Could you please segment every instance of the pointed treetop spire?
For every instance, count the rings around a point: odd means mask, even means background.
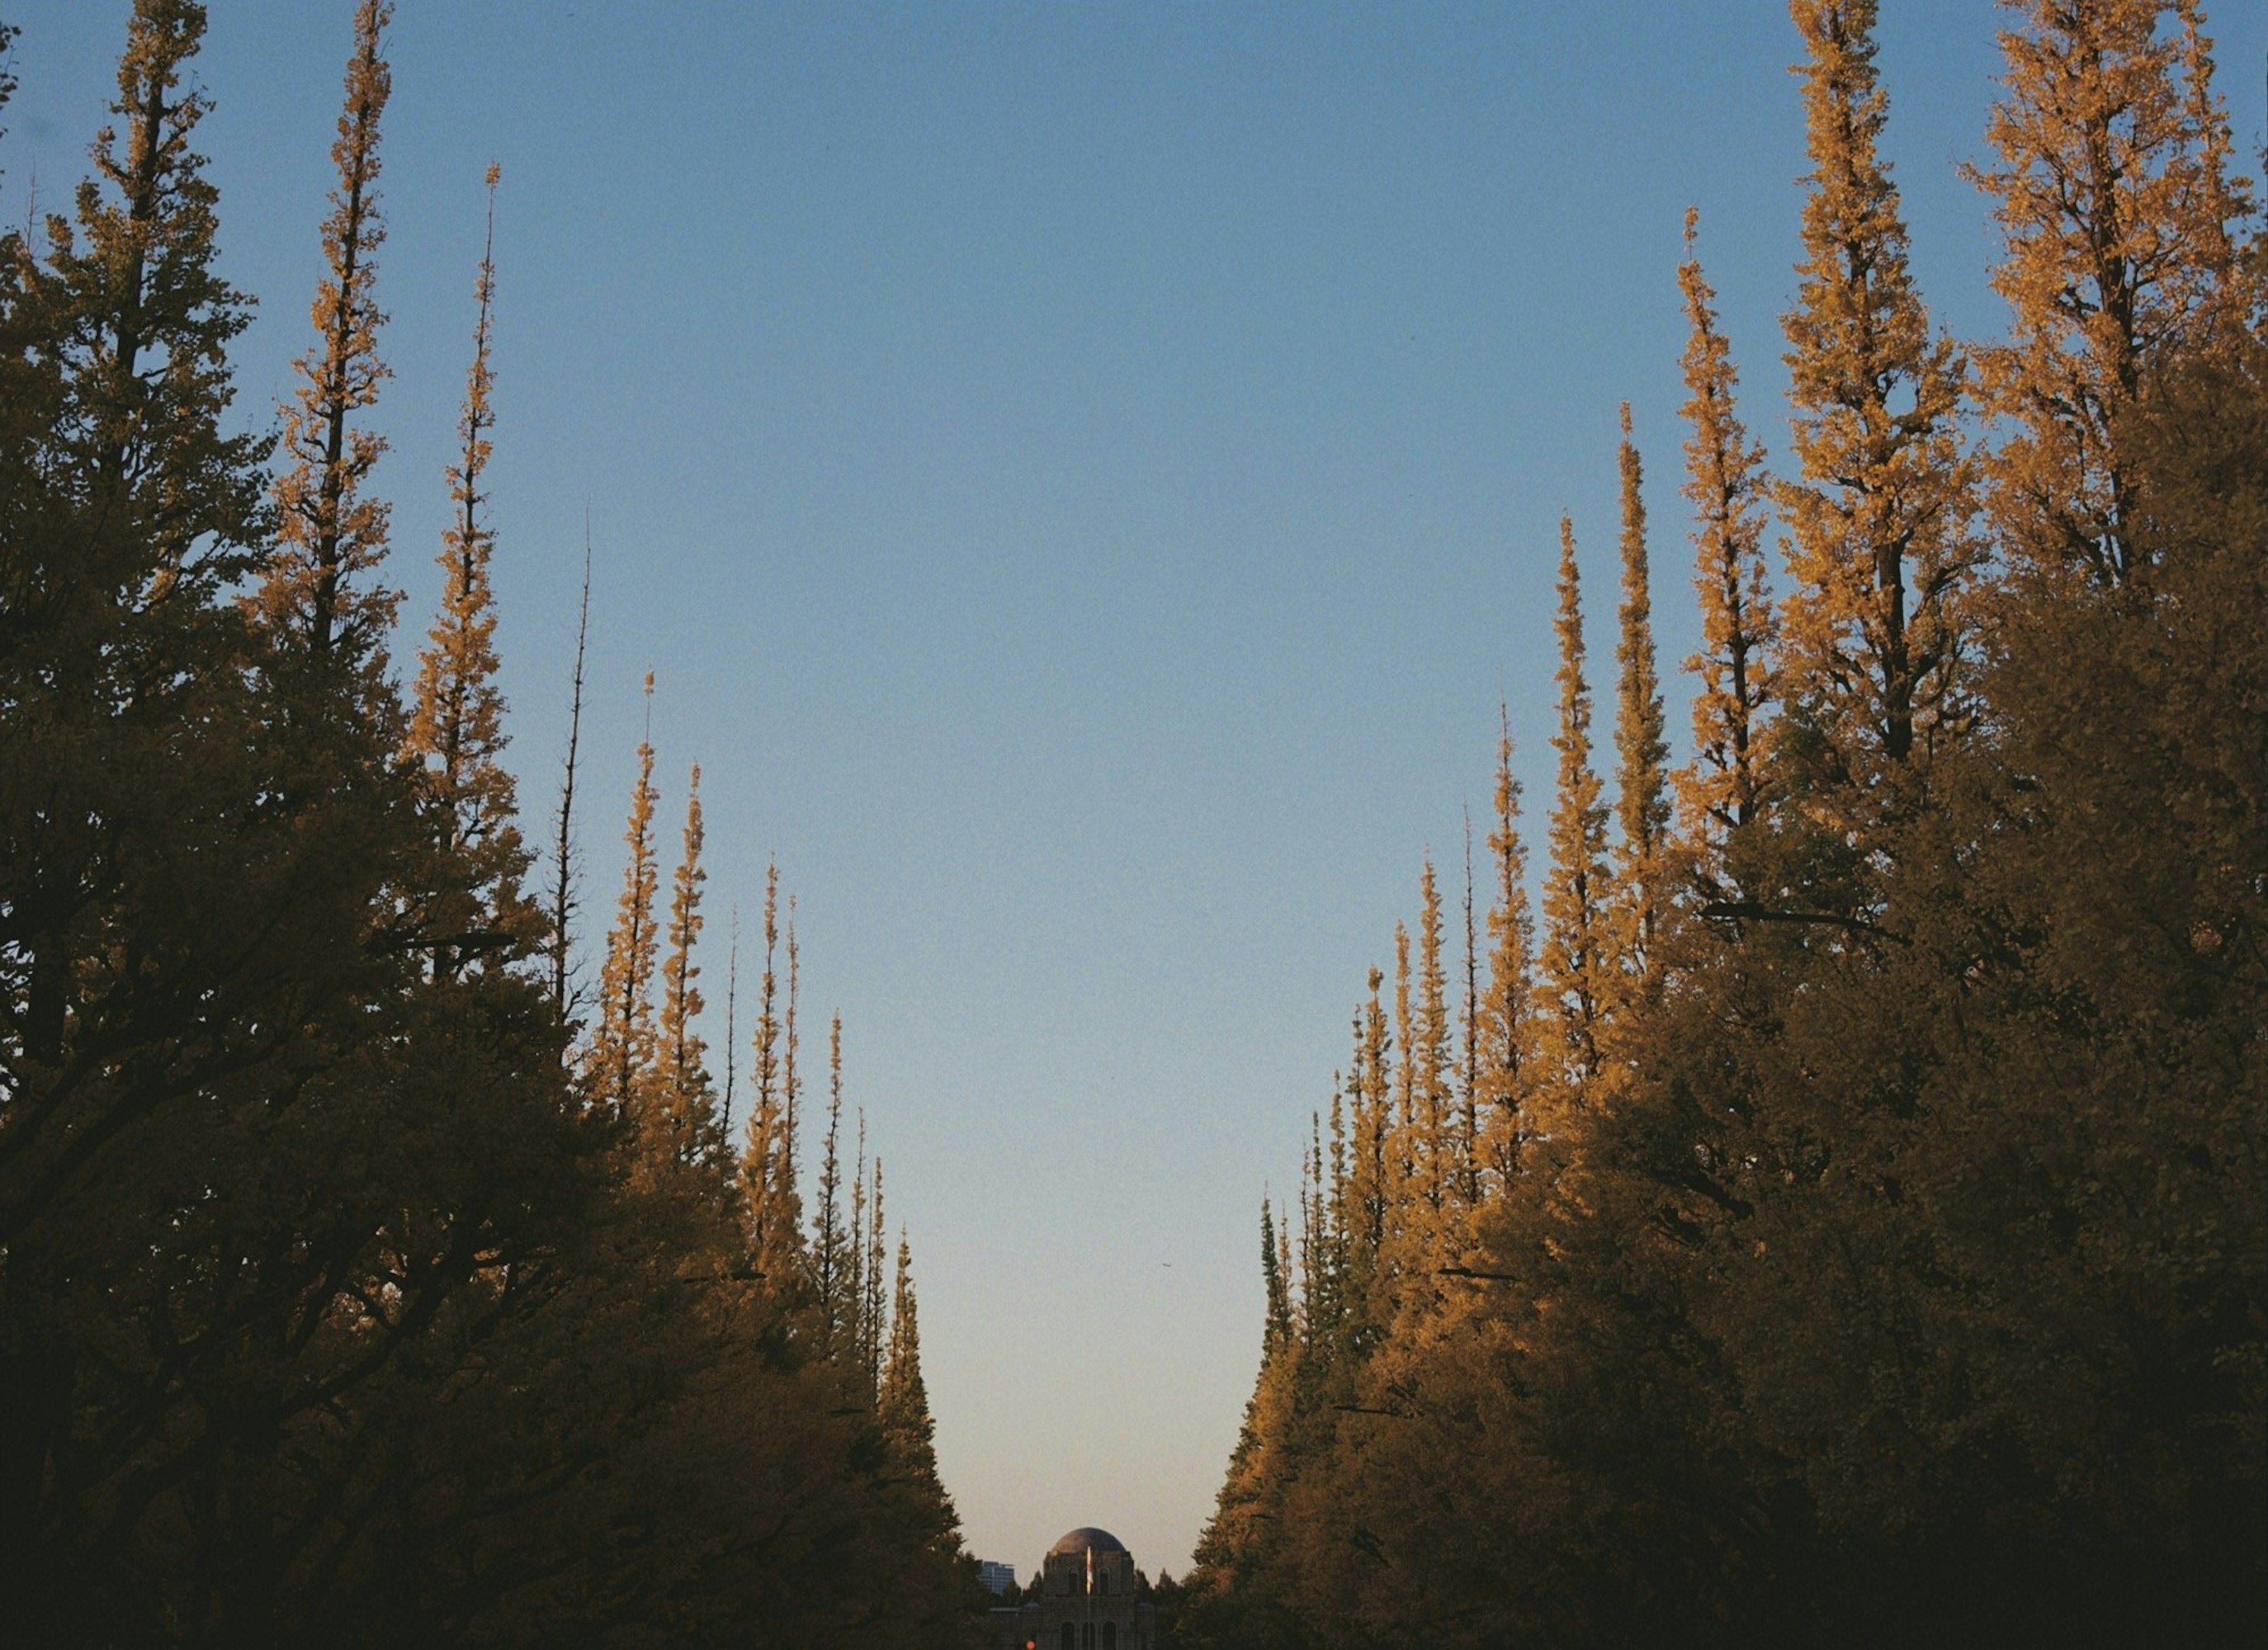
[[[1443,908],[1433,864],[1429,853],[1421,870],[1415,1078],[1418,1114],[1414,1154],[1418,1168],[1418,1198],[1423,1205],[1427,1239],[1438,1236],[1442,1212],[1453,1196],[1460,1157],[1454,1145],[1451,1080],[1454,1041],[1447,1005]]]
[[[592,550],[586,505],[585,552],[577,639],[572,671],[570,714],[553,848],[553,879],[547,915],[554,1007],[563,1025],[571,1020],[572,921],[575,910],[573,851],[573,813],[590,608]]]
[[[858,1219],[855,1202],[847,1228],[843,1215],[840,1152],[843,1094],[842,1020],[838,1011],[830,1020],[828,1117],[817,1189],[818,1201],[810,1247],[814,1285],[825,1341],[830,1353],[841,1345],[854,1315],[853,1255]],[[863,1175],[863,1162],[853,1174]]]
[[[781,936],[778,871],[776,863],[767,867],[763,921],[764,965],[758,989],[756,1022],[752,1039],[752,1079],[755,1092],[742,1161],[742,1185],[749,1212],[751,1245],[758,1268],[776,1287],[784,1287],[799,1251],[799,1219],[792,1199],[792,1179],[783,1165],[792,1162],[792,1111],[785,1089],[787,1028],[783,1019],[778,969]]]
[[[544,919],[521,889],[532,862],[517,824],[516,783],[500,759],[507,741],[494,637],[497,615],[490,571],[495,537],[482,513],[482,477],[490,455],[495,168],[490,168],[489,226],[475,284],[476,315],[473,355],[459,429],[460,453],[446,473],[454,509],[438,558],[445,578],[442,605],[419,661],[404,755],[418,768],[427,792],[448,890],[427,920],[437,939],[437,966],[447,971],[474,954],[523,953],[543,939]]]
[[[218,428],[234,393],[225,348],[249,323],[251,301],[215,271],[217,193],[191,139],[210,105],[189,75],[206,28],[205,7],[188,0],[136,0],[117,72],[118,95],[109,107],[124,129],[102,128],[91,151],[94,176],[77,190],[74,218],[50,213],[43,222],[50,252],[40,284],[84,323],[56,346],[70,408],[61,451],[133,564],[100,571],[128,603],[211,594],[252,567],[262,442],[255,433],[225,438]]]
[[[1270,1197],[1263,1195],[1261,1214],[1261,1243],[1265,1304],[1263,1356],[1273,1356],[1289,1344],[1292,1338],[1292,1319],[1288,1280],[1281,1263],[1276,1223]]]
[[[863,1264],[865,1292],[861,1305],[858,1360],[865,1391],[879,1396],[887,1348],[887,1312],[889,1302],[884,1293],[884,1269],[887,1256],[883,1166],[879,1151],[873,1159],[867,1197],[867,1228]]]
[[[775,947],[779,937],[777,866],[768,868],[766,910],[766,964],[757,1035],[758,1113],[750,1131],[759,1142],[747,1161],[746,1188],[754,1206],[759,1269],[782,1286],[802,1275],[805,1265],[798,1153],[799,1079],[796,1068],[798,1038],[796,1018],[799,965],[791,897],[785,941],[788,975],[784,1015],[776,1009]]]
[[[716,1101],[705,1063],[706,1045],[696,1028],[705,1001],[697,983],[701,970],[693,955],[704,921],[700,908],[706,873],[701,864],[705,833],[699,792],[702,770],[695,763],[689,773],[681,858],[674,876],[666,961],[662,964],[662,998],[659,1032],[659,1062],[662,1094],[656,1108],[657,1145],[680,1162],[707,1161],[724,1146],[716,1116]]]
[[[1477,1038],[1484,1158],[1499,1185],[1507,1184],[1517,1172],[1525,1087],[1533,1079],[1535,937],[1527,880],[1527,853],[1519,832],[1521,786],[1513,769],[1513,748],[1506,707],[1501,705],[1492,827],[1486,841],[1493,871],[1492,902],[1485,920],[1491,940],[1487,988],[1482,1002]]]
[[[1461,1018],[1462,1040],[1457,1131],[1459,1200],[1465,1208],[1477,1208],[1483,1198],[1480,1064],[1481,1024],[1478,936],[1471,818],[1469,806],[1463,813],[1463,999]]]
[[[1579,572],[1571,519],[1562,515],[1557,613],[1559,718],[1552,742],[1558,757],[1557,784],[1550,824],[1550,858],[1543,895],[1544,936],[1540,956],[1542,1003],[1553,1021],[1558,1102],[1580,1105],[1601,1068],[1598,1037],[1609,1002],[1607,914],[1610,895],[1606,836],[1607,810],[1591,758],[1591,697],[1584,670]]]
[[[1684,495],[1695,510],[1696,592],[1701,614],[1702,648],[1685,665],[1699,680],[1692,700],[1693,760],[1677,781],[1686,834],[1704,848],[1712,874],[1721,874],[1720,852],[1725,836],[1758,816],[1764,794],[1762,740],[1776,692],[1771,664],[1778,640],[1777,613],[1769,591],[1764,549],[1765,483],[1763,446],[1750,441],[1736,413],[1737,373],[1695,249],[1697,213],[1689,207],[1685,221],[1685,254],[1677,275],[1690,331],[1682,362],[1688,398],[1681,412],[1690,424]]]
[[[1397,922],[1395,932],[1394,1049],[1397,1056],[1394,1107],[1388,1120],[1388,1195],[1392,1222],[1397,1226],[1406,1216],[1406,1205],[1418,1169],[1415,1158],[1423,1096],[1419,1079],[1420,1057],[1412,988],[1410,939],[1406,925]]]
[[[377,672],[399,593],[366,583],[386,553],[388,508],[364,490],[387,444],[379,433],[355,422],[375,402],[387,372],[377,356],[376,335],[385,319],[374,298],[375,254],[386,235],[378,197],[379,122],[390,96],[390,70],[383,54],[382,33],[392,15],[386,0],[360,0],[332,157],[338,175],[320,236],[326,267],[311,310],[317,343],[295,363],[301,387],[284,412],[284,450],[291,462],[276,485],[277,545],[254,605],[273,633],[321,657],[341,649],[356,666]]]
[[[945,1501],[934,1452],[934,1427],[921,1365],[917,1297],[912,1276],[909,1244],[902,1228],[897,1249],[887,1350],[876,1398],[876,1418],[885,1447],[897,1470],[920,1483],[944,1503],[948,1524],[953,1519],[949,1501]]]
[[[1797,303],[1783,318],[1791,374],[1792,438],[1801,475],[1776,490],[1794,537],[1789,565],[1798,586],[1785,606],[1786,690],[1821,742],[1820,777],[1825,783],[1864,784],[1928,740],[1950,708],[1960,637],[1958,615],[1968,570],[1969,472],[1957,432],[1965,367],[1949,338],[1931,339],[1927,315],[1911,275],[1898,192],[1876,147],[1889,108],[1874,68],[1876,0],[1792,0],[1791,11],[1807,47],[1801,73],[1809,154]]]
[[[610,932],[600,985],[600,1017],[585,1060],[596,1100],[625,1118],[635,1116],[644,1086],[656,1062],[657,1041],[652,991],[658,943],[653,915],[659,881],[652,833],[657,793],[652,780],[654,755],[650,732],[653,674],[648,671],[644,685],[647,732],[637,750],[638,765],[624,837],[630,851],[615,926]]]
[[[1623,968],[1641,976],[1651,967],[1653,946],[1666,896],[1663,864],[1669,823],[1664,715],[1651,621],[1650,578],[1640,456],[1634,443],[1630,404],[1624,401],[1620,407],[1621,559],[1622,578],[1617,660],[1619,670],[1616,715],[1619,928],[1617,946]]]

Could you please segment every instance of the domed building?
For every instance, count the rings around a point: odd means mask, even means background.
[[[1137,1596],[1136,1572],[1131,1555],[1117,1538],[1099,1528],[1081,1527],[1060,1537],[1047,1552],[1034,1593],[1020,1605],[990,1611],[994,1650],[1155,1650],[1155,1607]]]

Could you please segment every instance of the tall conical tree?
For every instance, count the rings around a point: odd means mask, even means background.
[[[753,1044],[752,1081],[755,1092],[742,1161],[742,1190],[747,1204],[751,1249],[757,1268],[775,1292],[790,1292],[800,1279],[802,1256],[799,1208],[794,1194],[795,1116],[789,1085],[789,1025],[784,1016],[777,970],[781,939],[777,867],[768,866],[763,924],[765,956]]]
[[[1478,926],[1473,862],[1473,832],[1469,807],[1464,815],[1463,961],[1464,988],[1461,1018],[1462,1041],[1458,1094],[1457,1138],[1460,1204],[1468,1210],[1478,1207],[1484,1197],[1484,1138],[1482,1122],[1481,1061],[1482,1017],[1479,969]]]
[[[2137,472],[2121,430],[2153,375],[2177,358],[2236,339],[2261,291],[2245,275],[2235,232],[2251,210],[2242,180],[2230,178],[2228,114],[2213,88],[2211,48],[2197,0],[2009,0],[2022,23],[1999,36],[2007,70],[1985,130],[1999,164],[1968,174],[1992,194],[2006,250],[1992,283],[2013,310],[2010,341],[1978,351],[1985,408],[2014,425],[1991,460],[1996,518],[2015,554],[2049,572],[2075,571],[2102,584],[2123,582],[2133,570]]]
[[[1684,494],[1695,509],[1696,588],[1701,616],[1702,648],[1685,665],[1699,680],[1692,702],[1693,762],[1677,777],[1686,836],[1705,851],[1712,873],[1725,836],[1758,817],[1764,796],[1763,738],[1777,691],[1772,663],[1778,640],[1778,616],[1769,592],[1763,541],[1766,487],[1762,445],[1750,442],[1736,412],[1737,375],[1727,342],[1718,328],[1713,298],[1694,250],[1697,213],[1689,208],[1685,222],[1685,254],[1677,274],[1690,331],[1682,360],[1688,400],[1681,410],[1690,424]]]
[[[26,969],[25,1053],[46,1065],[60,1061],[81,972],[65,932],[110,880],[120,841],[112,819],[151,799],[135,761],[166,762],[173,730],[197,725],[196,701],[235,669],[233,630],[210,601],[254,567],[264,443],[221,432],[232,395],[227,349],[248,322],[249,301],[215,270],[216,192],[191,142],[209,105],[189,77],[206,22],[203,6],[183,0],[136,0],[110,107],[122,127],[101,131],[71,217],[45,217],[46,258],[35,261],[24,238],[7,235],[8,361],[5,409],[15,499],[5,519],[10,622],[0,656],[11,672],[1,689],[20,726],[53,724],[40,750],[17,749],[11,840],[41,844],[4,898],[9,947]],[[77,781],[114,775],[131,792],[94,797]]]
[[[717,1126],[716,1103],[705,1063],[706,1047],[696,1026],[705,1004],[697,983],[701,971],[693,954],[704,922],[700,908],[706,873],[701,864],[705,833],[699,793],[701,773],[696,763],[689,771],[682,856],[674,875],[666,952],[661,966],[661,997],[658,1043],[659,1093],[647,1127],[652,1146],[674,1162],[708,1161],[723,1145]]]
[[[1866,784],[1928,741],[1953,704],[1962,588],[1969,573],[1969,474],[1957,441],[1964,365],[1948,338],[1931,339],[1927,315],[1911,277],[1898,193],[1875,146],[1888,116],[1874,64],[1876,0],[1790,0],[1807,52],[1801,69],[1808,155],[1797,305],[1782,318],[1790,349],[1793,445],[1801,475],[1777,490],[1793,536],[1790,564],[1797,585],[1784,608],[1786,694],[1817,739],[1817,765],[1827,783]]]
[[[1298,1283],[1300,1308],[1299,1315],[1303,1355],[1328,1356],[1328,1348],[1322,1344],[1336,1335],[1336,1295],[1333,1254],[1332,1200],[1328,1166],[1323,1154],[1321,1116],[1310,1111],[1310,1138],[1302,1154]],[[1334,1109],[1337,1104],[1337,1082],[1334,1080]]]
[[[1579,574],[1571,519],[1563,515],[1557,586],[1558,727],[1552,742],[1558,757],[1557,788],[1550,824],[1550,860],[1544,886],[1539,995],[1548,1023],[1554,1071],[1550,1095],[1555,1113],[1586,1103],[1602,1068],[1598,1038],[1613,995],[1610,979],[1610,878],[1607,856],[1607,810],[1591,760],[1591,696],[1585,675]]]
[[[272,630],[322,657],[338,648],[357,665],[376,671],[398,600],[397,593],[366,582],[386,554],[388,507],[363,490],[387,445],[382,436],[354,421],[374,403],[387,371],[378,359],[375,336],[384,319],[374,299],[374,255],[386,233],[378,198],[379,121],[390,94],[390,70],[382,52],[382,33],[392,15],[387,0],[360,0],[333,158],[338,175],[321,237],[326,266],[311,313],[319,343],[295,364],[302,383],[293,403],[285,409],[284,448],[292,463],[276,484],[276,545],[258,597],[258,608]]]
[[[1263,1276],[1264,1302],[1263,1356],[1289,1344],[1292,1337],[1292,1317],[1289,1283],[1280,1261],[1276,1223],[1269,1197],[1263,1196],[1261,1215]]]
[[[849,1228],[845,1229],[840,1154],[843,1092],[842,1020],[839,1012],[830,1020],[828,1118],[817,1188],[818,1200],[810,1246],[814,1293],[821,1317],[824,1341],[830,1357],[840,1348],[853,1317],[850,1250],[858,1227],[855,1204]]]
[[[897,1249],[887,1349],[876,1402],[876,1418],[887,1448],[896,1469],[940,1497],[944,1492],[937,1472],[933,1422],[921,1366],[917,1313],[909,1241],[902,1230]]]
[[[136,0],[110,110],[124,125],[99,133],[92,155],[95,175],[78,185],[73,217],[47,215],[45,266],[23,266],[27,348],[60,370],[62,401],[46,431],[55,468],[100,516],[105,554],[135,554],[139,571],[86,566],[136,606],[209,595],[248,570],[259,497],[252,479],[264,445],[253,436],[223,437],[218,426],[232,397],[226,347],[248,325],[250,301],[214,270],[217,192],[190,143],[210,103],[188,79],[206,26],[205,8],[193,0]]]
[[[1642,981],[1652,967],[1654,941],[1667,897],[1665,858],[1669,822],[1664,716],[1651,620],[1650,579],[1640,457],[1633,440],[1630,405],[1624,401],[1620,409],[1621,596],[1617,658],[1619,672],[1615,738],[1617,755],[1617,948],[1619,966],[1636,981]]]
[[[1285,1303],[1285,1324],[1288,1337],[1295,1348],[1301,1339],[1300,1305],[1296,1291],[1296,1275],[1293,1264],[1290,1220],[1286,1219],[1278,1222],[1277,1233],[1277,1272],[1283,1284]]]
[[[1351,1312],[1360,1315],[1353,1331],[1359,1341],[1391,1315],[1383,1307],[1385,1282],[1381,1258],[1387,1241],[1394,1190],[1392,1097],[1388,1069],[1393,1046],[1381,994],[1383,974],[1374,967],[1368,973],[1366,1002],[1356,1013],[1350,1093],[1351,1097],[1352,1159],[1349,1170],[1348,1300]]]
[[[1198,1592],[1192,1602],[1200,1609],[1226,1609],[1241,1624],[1266,1609],[1249,1595],[1279,1543],[1283,1500],[1292,1471],[1286,1450],[1294,1421],[1300,1357],[1288,1300],[1281,1285],[1283,1265],[1272,1213],[1263,1203],[1262,1256],[1270,1302],[1263,1334],[1260,1366],[1213,1513],[1200,1536],[1194,1556]],[[1271,1634],[1257,1642],[1278,1642]],[[1234,1641],[1251,1640],[1248,1632]]]
[[[763,924],[764,968],[759,982],[756,1020],[752,1037],[751,1079],[755,1093],[748,1127],[747,1175],[752,1197],[770,1185],[770,1144],[780,1121],[779,1091],[782,1031],[779,1017],[777,968],[778,940],[778,883],[777,865],[767,866]]]
[[[262,1522],[262,1502],[313,1487],[275,1431],[278,1390],[319,1386],[352,1413],[358,1373],[292,1339],[304,1317],[278,1275],[310,1264],[301,1166],[320,1177],[328,1149],[372,1138],[320,1101],[333,1031],[394,963],[365,947],[372,878],[401,845],[394,820],[350,793],[372,751],[357,745],[343,777],[300,771],[303,746],[264,673],[247,667],[244,615],[225,596],[255,569],[267,441],[223,433],[232,396],[229,353],[248,306],[216,270],[216,195],[194,136],[209,106],[193,80],[206,13],[183,0],[142,0],[132,8],[112,109],[70,217],[48,215],[44,261],[15,232],[0,239],[0,1589],[8,1638],[36,1644],[146,1638],[196,1558],[206,1565],[195,1633],[226,1639],[232,1603],[261,1587],[242,1563],[296,1551],[290,1517]],[[366,1209],[328,1225],[307,1277],[357,1247]],[[394,1189],[390,1162],[361,1182]]]
[[[1518,1174],[1521,1142],[1531,1127],[1522,1116],[1526,1091],[1534,1078],[1535,1034],[1534,931],[1528,889],[1526,851],[1518,830],[1521,787],[1512,768],[1513,745],[1506,708],[1502,706],[1493,806],[1494,820],[1487,842],[1494,875],[1492,902],[1486,919],[1491,941],[1487,986],[1479,1013],[1479,1086],[1485,1110],[1484,1155],[1498,1188],[1508,1185]]]
[[[786,1241],[772,1276],[791,1277],[801,1258],[803,1218],[800,1194],[801,1079],[799,1069],[799,950],[795,924],[795,899],[790,895],[785,935],[787,980],[785,1008],[782,1023],[779,1118],[770,1159],[772,1180],[767,1200],[773,1213],[772,1229]]]
[[[1396,1241],[1406,1232],[1410,1219],[1410,1204],[1422,1168],[1418,1156],[1423,1137],[1421,1115],[1425,1093],[1420,1080],[1421,1066],[1409,936],[1405,924],[1397,923],[1395,934],[1394,1035],[1394,1103],[1387,1117],[1385,1137],[1387,1179],[1384,1190],[1390,1254]]]
[[[856,1363],[865,1392],[878,1398],[887,1344],[887,1300],[884,1292],[887,1258],[883,1162],[878,1151],[872,1162],[866,1200],[867,1226],[862,1266],[864,1290],[860,1308]]]
[[[795,900],[792,895],[788,897],[784,934],[786,961],[786,983],[779,1038],[779,1102],[785,1137],[792,1139],[797,1122],[801,1086],[798,1067],[799,1050],[798,1009],[799,992],[799,953],[795,927]],[[785,1166],[791,1187],[794,1181],[792,1161]]]
[[[658,796],[652,780],[654,755],[650,732],[653,674],[644,679],[649,730],[637,749],[637,766],[624,839],[629,850],[615,925],[610,931],[600,983],[600,1014],[585,1059],[593,1100],[626,1119],[635,1115],[642,1086],[656,1064],[658,1047],[652,990],[658,948],[654,914],[659,877],[653,839],[653,813]]]
[[[1435,869],[1429,855],[1421,872],[1417,1016],[1413,1056],[1415,1101],[1413,1156],[1418,1167],[1418,1183],[1413,1189],[1414,1212],[1427,1242],[1437,1238],[1454,1191],[1461,1156],[1454,1141],[1451,1079],[1453,1046],[1444,961],[1443,910]]]
[[[1329,1148],[1326,1212],[1330,1238],[1325,1276],[1329,1285],[1328,1326],[1332,1336],[1328,1355],[1336,1359],[1343,1345],[1350,1318],[1353,1226],[1356,1207],[1351,1181],[1352,1167],[1345,1086],[1335,1080],[1329,1126]]]
[[[482,517],[482,475],[490,456],[494,203],[498,169],[491,165],[487,174],[488,220],[477,281],[474,353],[459,430],[460,453],[447,474],[454,512],[438,559],[445,573],[442,607],[420,659],[404,754],[420,770],[441,855],[435,880],[448,890],[424,917],[438,970],[449,973],[471,955],[523,953],[542,938],[542,919],[521,890],[531,860],[516,822],[516,784],[500,760],[506,740],[494,636],[497,616],[490,575],[494,534]]]
[[[865,1119],[862,1109],[858,1115],[855,1151],[850,1180],[843,1266],[845,1330],[836,1356],[838,1366],[856,1376],[865,1369],[868,1331],[867,1206],[869,1198]]]

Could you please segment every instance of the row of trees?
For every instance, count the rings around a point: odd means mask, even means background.
[[[1500,746],[1480,919],[1468,853],[1462,957],[1434,869],[1355,1017],[1351,1064],[1311,1136],[1297,1208],[1261,1212],[1267,1318],[1258,1381],[1184,1602],[1184,1638],[1226,1646],[2240,1642],[2268,1598],[2268,254],[2239,179],[2195,0],[2017,0],[1980,184],[2001,228],[2007,335],[1966,347],[1933,329],[1911,274],[1874,58],[1874,0],[1793,0],[1809,155],[1789,344],[1792,473],[1772,475],[1737,412],[1735,367],[1686,223],[1685,473],[1704,636],[1693,674],[1691,761],[1672,770],[1650,622],[1648,525],[1624,410],[1612,807],[1598,772],[1572,527],[1561,524],[1556,783],[1538,911],[1531,910],[1508,735]]]
[[[953,1644],[975,1630],[982,1601],[934,1467],[907,1248],[888,1252],[880,1158],[843,1149],[840,1021],[830,1028],[825,1134],[806,1213],[795,945],[768,889],[745,1132],[736,1132],[733,1051],[718,1084],[699,1037],[703,876],[696,769],[666,918],[659,910],[652,749],[641,748],[624,888],[591,1001],[570,970],[573,760],[541,876],[520,826],[497,683],[489,498],[492,266],[485,253],[442,561],[446,594],[404,689],[395,679],[378,430],[380,127],[390,92],[384,0],[357,7],[310,347],[278,441],[232,431],[231,350],[250,306],[215,269],[216,193],[192,144],[208,102],[189,75],[205,18],[192,0],[136,0],[112,113],[70,211],[0,239],[0,1614],[12,1639],[56,1645],[479,1642]]]

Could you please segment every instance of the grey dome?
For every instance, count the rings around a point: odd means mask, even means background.
[[[1081,1527],[1069,1532],[1058,1539],[1049,1550],[1048,1557],[1062,1556],[1089,1551],[1122,1553],[1127,1551],[1118,1539],[1107,1531],[1093,1527]]]

